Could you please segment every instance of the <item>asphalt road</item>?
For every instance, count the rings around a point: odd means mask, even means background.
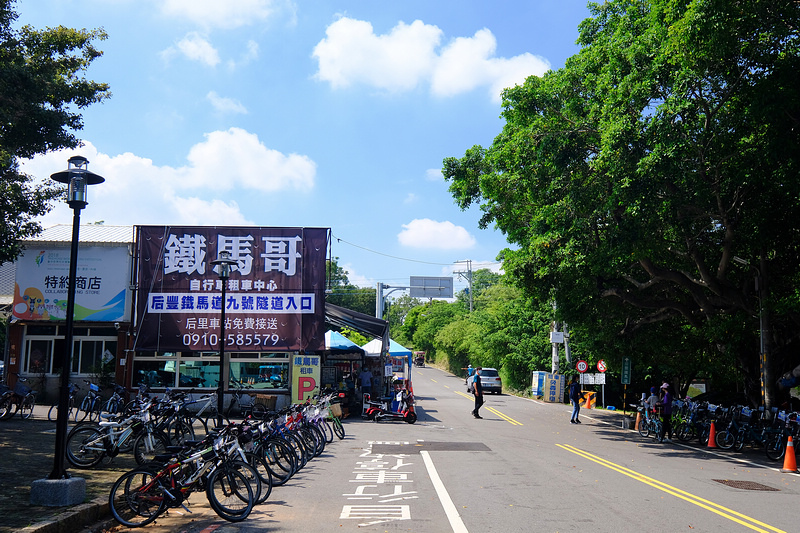
[[[269,501],[256,509],[245,522],[232,524],[217,518],[200,495],[192,497],[191,514],[173,511],[145,529],[151,532],[302,532],[353,531],[443,533],[452,532],[554,532],[729,531],[800,532],[800,476],[780,473],[781,464],[770,462],[760,453],[735,454],[680,444],[659,444],[622,428],[618,413],[582,410],[582,425],[569,424],[570,407],[502,395],[487,395],[481,421],[471,417],[472,402],[461,379],[431,367],[414,370],[413,379],[419,420],[413,425],[397,422],[346,421],[347,438],[333,443],[285,486],[275,488]]]

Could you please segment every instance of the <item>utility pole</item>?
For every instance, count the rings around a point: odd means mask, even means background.
[[[469,302],[469,308],[470,314],[473,310],[473,298],[472,275],[472,267],[471,265],[472,261],[468,259],[469,260],[456,261],[455,263],[467,263],[467,271],[454,271],[454,274],[458,274],[459,278],[464,279],[468,282]]]

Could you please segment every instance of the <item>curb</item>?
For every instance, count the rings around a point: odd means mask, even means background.
[[[107,529],[118,523],[111,517],[107,498],[98,498],[90,502],[72,508],[51,520],[36,523],[21,529],[19,533],[74,533],[90,526],[101,527]],[[103,521],[102,525],[97,523]]]

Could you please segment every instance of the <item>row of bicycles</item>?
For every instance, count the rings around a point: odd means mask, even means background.
[[[293,406],[278,412],[266,412],[259,418],[249,415],[241,421],[232,421],[224,416],[204,416],[203,410],[213,403],[215,395],[206,395],[197,400],[183,392],[168,392],[161,398],[151,398],[140,391],[135,408],[117,415],[103,415],[100,422],[83,422],[73,428],[67,436],[67,460],[76,468],[91,468],[122,453],[132,452],[138,466],[123,475],[113,484],[109,498],[111,512],[120,523],[131,528],[149,524],[168,509],[180,507],[187,509],[189,495],[204,491],[211,508],[222,518],[234,522],[245,520],[253,507],[269,499],[273,487],[282,485],[314,458],[320,455],[335,438],[343,439],[346,435],[337,411],[338,394],[325,394],[306,404]]]
[[[674,436],[684,442],[697,441],[700,445],[708,446],[713,423],[715,447],[725,450],[742,451],[745,447],[763,450],[769,459],[780,462],[784,457],[789,436],[795,442],[800,432],[797,412],[790,412],[774,408],[767,410],[762,408],[754,409],[744,406],[725,407],[704,402],[694,402],[687,400],[674,402],[671,422]],[[650,409],[644,401],[637,406],[640,417],[638,431],[643,437],[660,435],[662,422],[659,414]]]

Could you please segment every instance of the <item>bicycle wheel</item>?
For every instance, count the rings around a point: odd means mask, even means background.
[[[345,435],[345,431],[343,425],[338,417],[334,417],[332,420],[333,430],[336,435],[340,440],[344,439]]]
[[[57,421],[58,407],[58,403],[57,403],[53,405],[49,409],[47,417],[48,416],[49,421],[53,422]]]
[[[266,408],[263,404],[259,403],[254,403],[252,407],[252,416],[259,421],[263,420],[266,414]]]
[[[35,398],[31,393],[25,396],[20,404],[18,411],[22,419],[27,420],[32,417],[35,404]]]
[[[92,424],[84,424],[75,427],[70,431],[67,437],[66,448],[66,457],[69,463],[78,468],[90,468],[100,463],[106,454],[104,442],[105,436],[101,430],[96,426]]]
[[[765,452],[767,457],[772,460],[777,461],[781,460],[784,457],[786,449],[787,437],[781,434],[775,434],[769,436],[765,444]]]
[[[257,448],[256,453],[263,457],[272,476],[272,485],[277,486],[285,484],[291,477],[296,470],[297,458],[293,451],[284,441],[276,439],[269,439]]]
[[[217,515],[226,520],[233,522],[243,521],[251,512],[254,501],[253,491],[247,477],[238,469],[224,466],[213,471],[207,481],[206,493],[210,505]]]
[[[262,479],[256,467],[251,462],[246,452],[247,461],[245,462],[238,460],[230,462],[229,467],[238,470],[246,477],[253,492],[253,505],[264,502],[266,498],[262,499]]]
[[[168,445],[168,438],[162,433],[158,432],[142,432],[135,440],[133,446],[133,451],[136,462],[140,465],[146,464],[154,461],[157,455],[161,455],[166,453]]]
[[[246,454],[247,462],[254,468],[258,475],[261,483],[260,490],[260,496],[254,501],[254,505],[260,504],[266,501],[271,494],[273,484],[272,475],[265,459],[260,454],[253,452],[247,452]]]
[[[334,434],[331,426],[329,422],[325,419],[321,419],[317,421],[317,426],[323,434],[325,438],[326,444],[333,442]]]
[[[727,430],[722,430],[717,432],[715,441],[717,446],[722,449],[727,450],[731,449],[734,445],[736,440],[734,434]]]
[[[80,422],[86,419],[88,415],[91,408],[91,398],[87,397],[84,397],[76,414],[75,418],[76,422]]]
[[[640,420],[638,431],[639,433],[642,437],[648,437],[650,433],[650,422],[645,419]]]
[[[117,399],[112,398],[107,401],[103,406],[101,410],[101,414],[117,415],[120,411],[121,407]]]
[[[172,422],[167,428],[166,434],[170,445],[182,445],[186,440],[195,440],[195,433],[192,425],[181,419],[179,419]]]
[[[676,435],[678,439],[684,442],[688,442],[694,438],[694,430],[691,424],[685,422],[680,424],[676,429],[675,435]]]
[[[88,414],[90,421],[99,422],[101,418],[100,416],[102,411],[103,406],[101,399],[98,397],[94,399],[91,405],[91,408]]]
[[[136,469],[122,475],[113,485],[109,497],[109,507],[114,518],[121,524],[128,527],[139,527],[149,524],[165,511],[167,507],[162,488],[160,484],[154,481],[155,475],[147,469]]]
[[[11,418],[16,412],[18,406],[13,400],[12,395],[8,395],[0,400],[0,419],[4,419],[3,420]]]
[[[296,472],[303,468],[309,462],[309,454],[303,441],[296,433],[292,431],[286,434],[285,438],[287,443],[297,457],[297,461],[295,471]]]

